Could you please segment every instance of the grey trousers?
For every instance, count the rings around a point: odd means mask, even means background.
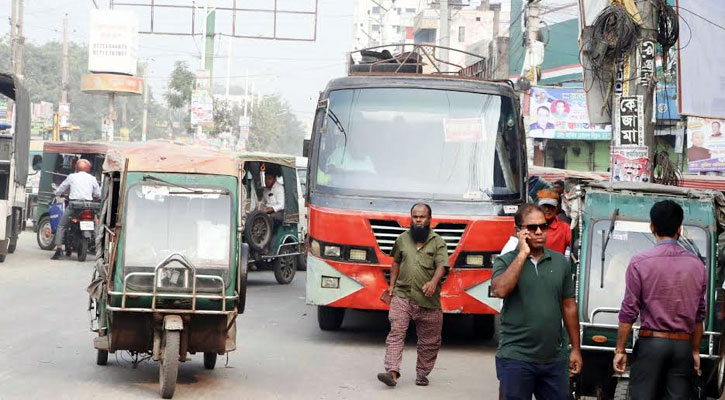
[[[633,358],[630,377],[630,391],[632,400],[652,400],[656,399],[679,400],[688,400],[692,398],[693,388],[694,361],[692,357],[692,348],[689,341],[647,337],[637,340],[633,353]]]
[[[77,214],[78,209],[74,207],[70,202],[65,208],[63,214],[59,223],[56,230],[55,237],[55,242],[56,246],[62,246],[64,243],[65,229],[73,215]]]

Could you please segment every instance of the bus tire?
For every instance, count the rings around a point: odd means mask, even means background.
[[[334,331],[339,330],[341,326],[344,319],[345,309],[343,308],[324,306],[318,306],[317,315],[319,328],[324,331]]]

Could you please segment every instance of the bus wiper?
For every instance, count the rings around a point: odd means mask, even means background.
[[[619,210],[618,208],[614,210],[611,218],[611,222],[606,236],[607,237],[603,236],[603,241],[601,255],[601,269],[600,284],[600,288],[603,288],[604,277],[605,255],[606,249],[609,241],[611,237],[613,231],[615,227],[615,223],[619,214]]]
[[[168,194],[228,194],[228,190],[217,190],[209,191],[194,189],[178,184],[170,182],[160,178],[154,176],[148,175],[144,175],[143,178],[144,181],[148,181],[147,180],[159,182],[169,186],[180,188],[189,191],[183,193],[171,192]]]
[[[318,103],[318,109],[324,107],[325,111],[326,116],[331,119],[336,126],[339,131],[343,134],[345,140],[343,150],[343,160],[344,158],[344,150],[346,149],[347,141],[347,133],[339,119],[335,113],[330,108],[330,103],[329,99],[324,100]],[[324,106],[323,105],[324,102]]]

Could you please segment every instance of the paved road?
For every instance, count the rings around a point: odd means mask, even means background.
[[[304,273],[298,275],[290,286],[277,285],[271,272],[251,272],[246,312],[238,321],[238,350],[229,355],[228,367],[224,367],[224,358],[220,356],[215,371],[204,370],[199,353],[181,366],[175,399],[413,399],[426,398],[495,399],[497,384],[493,365],[494,345],[459,335],[446,335],[436,368],[430,377],[431,386],[424,388],[414,386],[415,366],[414,337],[410,337],[404,354],[403,379],[393,391],[376,381],[375,374],[381,371],[387,325],[385,314],[356,312],[349,313],[341,332],[322,332],[317,328],[316,309],[304,304]],[[158,364],[151,362],[133,368],[127,355],[110,355],[108,366],[96,366],[91,333],[88,328],[86,287],[91,277],[93,262],[49,261],[50,253],[38,249],[31,231],[23,234],[16,251],[0,268],[0,399],[94,399],[105,398],[158,399]],[[461,321],[447,321],[447,328],[469,328]]]

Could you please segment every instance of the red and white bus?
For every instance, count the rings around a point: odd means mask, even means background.
[[[350,68],[349,76],[331,81],[321,93],[311,140],[305,144],[305,152],[309,157],[307,195],[309,213],[306,303],[318,306],[318,320],[321,330],[335,330],[341,326],[346,309],[387,310],[388,306],[381,300],[382,293],[389,285],[390,255],[395,239],[410,226],[410,207],[417,202],[429,203],[433,212],[432,227],[447,243],[451,268],[442,283],[441,302],[444,313],[475,314],[475,325],[481,336],[492,336],[494,329],[494,316],[499,310],[500,300],[489,297],[492,262],[514,231],[513,214],[526,199],[526,154],[523,124],[517,96],[510,82],[493,82],[460,74],[423,73],[422,61],[413,70],[398,59],[398,66],[367,64],[370,68]]]

